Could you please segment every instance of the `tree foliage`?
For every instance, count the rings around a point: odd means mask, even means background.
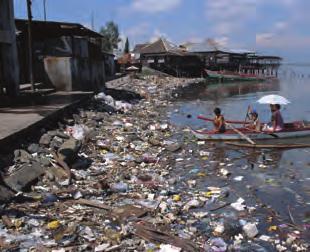
[[[129,41],[127,36],[124,49],[124,53],[129,53],[130,50],[129,45]]]
[[[112,21],[108,22],[107,22],[105,26],[100,29],[100,33],[103,35],[102,42],[102,50],[108,52],[112,52],[113,50],[118,48],[118,44],[121,40],[119,36],[119,29],[117,24]]]

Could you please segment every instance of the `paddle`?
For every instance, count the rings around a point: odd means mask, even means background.
[[[240,135],[240,136],[253,145],[256,145],[256,143],[251,139],[240,131],[235,128],[229,123],[225,122],[225,126],[226,125],[232,129],[234,131]]]

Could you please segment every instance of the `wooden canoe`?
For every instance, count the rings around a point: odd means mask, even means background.
[[[226,144],[238,147],[255,148],[269,148],[285,149],[294,148],[309,148],[310,146],[310,144],[274,144],[254,144],[242,143],[226,142]]]
[[[206,69],[205,70],[205,71],[210,78],[223,79],[239,81],[240,80],[248,81],[259,80],[264,80],[265,78],[259,76],[247,74],[241,74],[232,72],[222,71],[213,71]]]
[[[242,127],[236,129],[241,132],[248,137],[253,140],[277,139],[281,139],[294,138],[310,136],[310,125],[306,125],[302,122],[293,122],[285,124],[285,128],[284,130],[271,133],[272,132],[265,131],[257,133],[256,131]],[[192,133],[200,140],[210,140],[233,141],[239,141],[244,139],[241,135],[236,133],[233,129],[228,129],[223,133],[215,133],[214,131],[204,130],[195,130],[191,129]]]

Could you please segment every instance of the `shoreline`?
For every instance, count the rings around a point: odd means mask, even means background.
[[[232,161],[228,160],[223,161],[213,160],[212,154],[219,148],[214,145],[208,146],[200,141],[196,141],[188,132],[171,125],[163,112],[173,103],[170,99],[173,90],[198,82],[198,79],[183,79],[167,77],[159,78],[152,76],[142,80],[136,80],[132,83],[127,79],[110,81],[106,88],[123,89],[135,92],[146,98],[130,104],[123,102],[119,113],[115,113],[116,101],[105,95],[92,100],[88,106],[82,108],[71,118],[65,118],[66,125],[41,137],[40,144],[25,146],[23,150],[15,154],[15,165],[9,168],[11,175],[17,174],[27,167],[39,167],[32,177],[27,177],[30,181],[22,189],[20,184],[17,189],[24,191],[23,197],[19,196],[7,203],[2,215],[7,217],[0,222],[7,229],[1,235],[16,242],[15,248],[28,248],[32,247],[49,249],[64,248],[103,251],[159,251],[159,247],[173,249],[169,244],[187,251],[256,251],[283,251],[288,248],[294,251],[307,251],[307,227],[294,223],[284,224],[274,216],[272,222],[268,222],[273,210],[265,207],[254,198],[249,201],[240,197],[238,192],[231,190],[228,178]],[[196,189],[197,181],[207,180],[211,183],[202,191]],[[192,161],[194,156],[205,166],[199,170]],[[181,176],[179,172],[193,174],[190,179]],[[4,238],[3,246],[14,247],[14,242],[7,243]],[[10,179],[11,185],[17,185]]]
[[[168,99],[171,95],[173,91],[180,88],[184,88],[196,83],[204,82],[206,78],[181,78],[169,76],[169,77],[154,75],[146,75],[136,78],[132,78],[129,76],[107,82],[106,87],[118,90],[128,90],[136,93],[147,99],[150,98]]]

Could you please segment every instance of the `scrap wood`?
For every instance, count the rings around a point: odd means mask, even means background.
[[[230,205],[232,203],[225,203],[223,204],[222,204],[218,206],[211,209],[209,210],[212,211],[216,211]]]
[[[111,210],[111,207],[105,204],[100,203],[95,201],[84,199],[77,199],[79,200],[75,200],[71,201],[72,203],[84,205],[88,206],[102,209],[107,210]]]
[[[71,187],[73,188],[56,189],[52,190],[52,194],[53,193],[57,195],[66,194],[72,194],[77,191],[77,188],[75,187]]]
[[[118,250],[122,248],[122,245],[115,245],[113,246],[112,246],[104,250],[104,251],[108,252],[113,251],[120,251]]]
[[[52,152],[52,154],[57,163],[65,170],[68,176],[69,181],[71,181],[72,175],[71,170],[67,163],[63,160],[60,158],[59,157],[55,152]]]
[[[139,222],[134,225],[135,229],[135,235],[136,235],[141,238],[153,243],[168,244],[178,247],[190,252],[192,251],[194,252],[199,250],[195,244],[192,241],[184,239],[178,237],[161,231],[151,224],[146,222]]]
[[[290,206],[288,204],[287,208],[288,210],[288,214],[292,223],[292,224],[296,225],[294,218],[290,210]]]
[[[2,220],[3,223],[6,227],[11,228],[15,226],[13,222],[11,220],[7,215],[3,215],[1,216]]]
[[[103,209],[111,212],[111,216],[117,219],[122,220],[126,220],[131,217],[136,218],[140,218],[144,216],[149,212],[143,208],[130,205],[127,205],[113,208],[105,204],[90,200],[84,199],[80,198],[82,199],[74,200],[70,200],[65,202],[67,203],[69,202],[75,204],[79,204],[97,208]]]
[[[113,209],[111,213],[112,217],[113,217],[120,220],[127,220],[130,218],[140,218],[144,216],[148,213],[148,212],[149,211],[144,208],[131,205],[126,205],[122,206],[113,208]]]
[[[0,240],[0,250],[3,251],[17,251],[19,247],[19,244],[17,243],[9,243],[4,240],[6,239],[1,237]]]

